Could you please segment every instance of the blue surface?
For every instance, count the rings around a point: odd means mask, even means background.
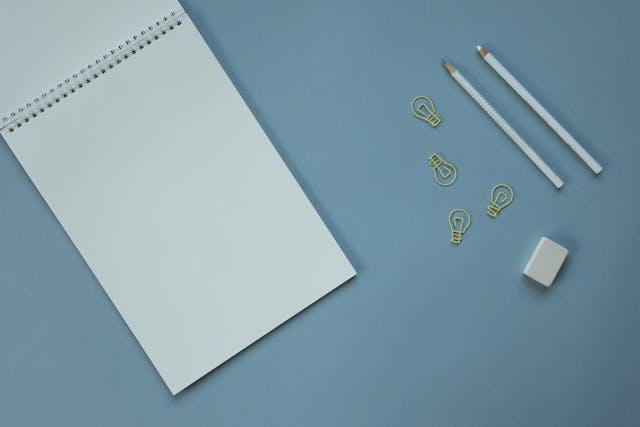
[[[330,0],[319,2],[185,0],[185,7],[359,272],[359,276],[173,399],[100,287],[4,143],[0,147],[0,425],[220,425],[239,426],[544,425],[640,425],[640,252],[638,238],[640,131],[638,29],[640,25],[640,3],[633,1],[398,1]],[[596,178],[479,57],[474,46],[480,42],[490,49],[606,167]],[[441,68],[440,56],[447,56],[566,180],[565,188],[557,192]],[[570,249],[569,258],[554,286],[547,291],[521,277],[521,271],[541,234],[549,236]],[[436,151],[459,166],[459,179],[452,188],[435,187],[425,157]],[[517,194],[514,203],[493,222],[485,213],[490,187],[499,182],[511,183]],[[419,93],[432,96],[444,122],[434,130],[409,115],[409,101]],[[459,248],[448,244],[447,213],[458,206],[470,210],[474,221]]]

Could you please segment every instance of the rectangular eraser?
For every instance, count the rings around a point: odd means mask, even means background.
[[[536,247],[527,264],[524,269],[523,274],[534,280],[544,286],[547,287],[551,286],[557,274],[564,262],[568,253],[567,249],[546,237],[542,237]]]

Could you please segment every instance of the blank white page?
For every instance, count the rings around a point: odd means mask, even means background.
[[[5,128],[2,134],[171,390],[175,394],[356,274],[353,268],[191,22],[185,14],[181,25],[12,133]]]

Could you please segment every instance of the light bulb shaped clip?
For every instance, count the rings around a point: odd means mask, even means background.
[[[450,242],[454,244],[459,244],[462,240],[463,235],[467,230],[471,223],[471,216],[466,210],[462,209],[455,209],[450,212],[448,219],[449,224],[451,232],[451,237]]]
[[[434,103],[429,97],[425,96],[417,96],[412,100],[411,105],[411,111],[413,115],[417,118],[425,121],[433,128],[439,125],[441,121],[440,116],[436,113]]]
[[[450,186],[456,181],[457,177],[457,171],[454,165],[444,160],[436,153],[435,153],[430,156],[427,159],[430,166],[433,167],[434,179],[438,185],[443,186]]]
[[[503,184],[498,184],[492,188],[491,193],[491,198],[490,203],[487,209],[487,213],[490,217],[495,218],[504,208],[512,203],[514,197],[514,193],[510,186]]]

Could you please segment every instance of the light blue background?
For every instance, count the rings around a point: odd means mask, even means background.
[[[185,0],[184,6],[359,272],[359,276],[173,399],[100,287],[4,143],[0,144],[0,425],[198,425],[261,426],[636,425],[640,424],[640,302],[639,195],[640,161],[639,55],[640,3],[633,1],[343,1],[223,1]],[[604,165],[605,171],[597,178],[479,57],[474,48],[480,42],[490,49]],[[440,64],[443,55],[459,68],[566,181],[565,188],[557,192],[450,78]],[[546,290],[521,277],[521,270],[541,235],[550,237],[569,248],[570,256],[554,286]],[[435,186],[425,158],[436,151],[459,166],[459,179],[451,189]],[[490,187],[499,182],[511,183],[517,194],[514,203],[494,222],[485,215]],[[409,100],[420,93],[432,96],[444,122],[435,130],[409,115]],[[456,207],[468,208],[474,221],[459,248],[448,244],[447,212]]]

